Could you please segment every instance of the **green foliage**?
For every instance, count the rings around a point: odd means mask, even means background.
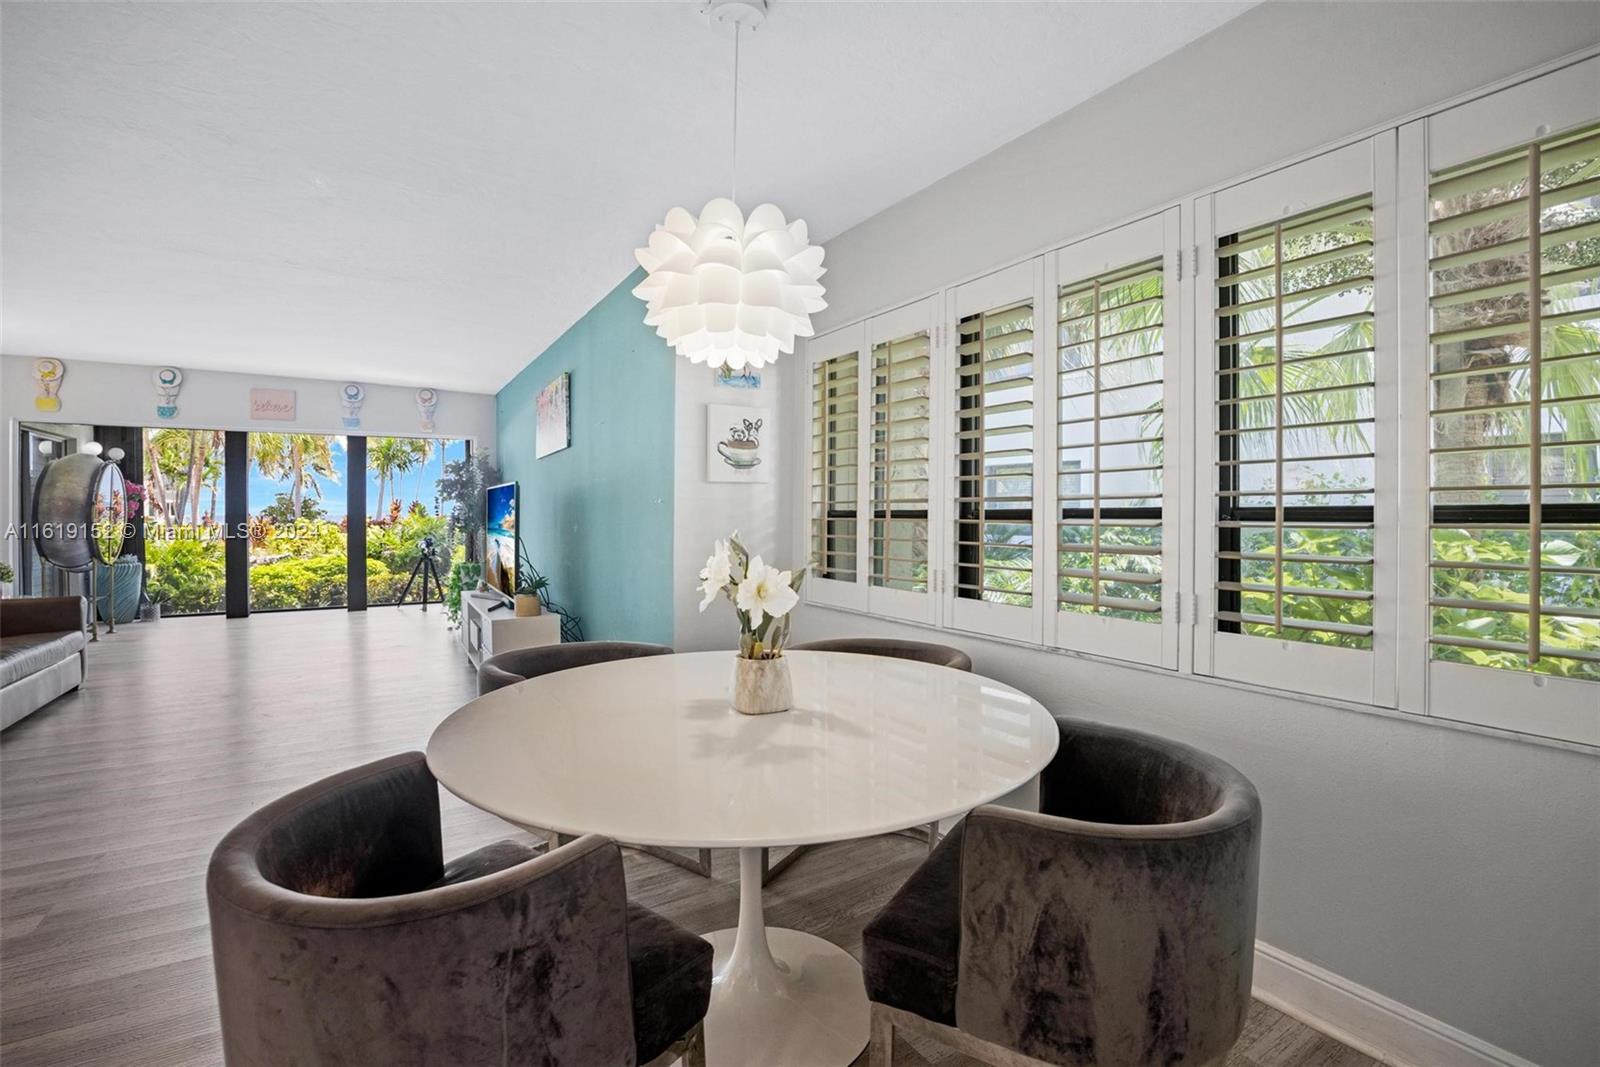
[[[466,547],[469,559],[477,557],[485,522],[484,488],[500,481],[500,475],[487,450],[473,450],[469,457],[445,463],[436,488],[440,498],[449,503],[451,530]]]
[[[279,492],[272,504],[260,510],[259,517],[281,525],[291,525],[295,519],[292,497],[289,493]],[[300,518],[304,520],[316,521],[324,518],[325,514],[320,504],[313,500],[306,500],[301,503]]]
[[[337,606],[345,604],[346,572],[346,556],[341,553],[302,558],[288,557],[272,562],[253,565],[250,572],[250,601],[252,609],[297,608],[315,606]]]
[[[1531,552],[1526,531],[1466,530],[1439,529],[1432,535],[1435,564],[1455,564],[1433,568],[1433,595],[1436,600],[1455,600],[1506,605],[1503,611],[1442,606],[1433,608],[1432,630],[1435,635],[1509,644],[1517,650],[1495,650],[1436,645],[1433,652],[1435,659],[1559,676],[1600,680],[1600,664],[1560,657],[1561,649],[1600,650],[1600,619],[1564,613],[1564,609],[1593,613],[1600,611],[1600,580],[1593,575],[1546,571],[1542,580],[1539,643],[1543,655],[1537,664],[1529,666],[1525,656],[1529,641],[1529,576],[1525,568]],[[1600,530],[1549,531],[1542,539],[1541,558],[1546,566],[1600,570]]]
[[[14,571],[11,565],[6,562],[0,561],[0,582],[9,583],[14,580]]]
[[[219,611],[223,608],[225,583],[224,543],[220,540],[198,535],[194,528],[179,528],[172,539],[157,535],[165,528],[150,523],[145,544],[147,593],[151,601],[165,605],[163,611],[177,615]]]
[[[452,624],[459,624],[462,592],[475,588],[482,577],[482,565],[458,559],[452,564],[446,584],[445,597],[445,605]]]

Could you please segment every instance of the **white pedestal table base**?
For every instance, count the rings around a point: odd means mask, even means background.
[[[704,935],[714,948],[714,982],[705,1023],[707,1067],[848,1067],[865,1048],[869,1034],[869,1012],[860,965],[846,951],[819,937],[797,931],[764,926],[761,892],[760,848],[742,848],[740,854],[740,926]]]

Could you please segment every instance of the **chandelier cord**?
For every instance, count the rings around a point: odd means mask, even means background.
[[[730,168],[730,197],[737,205],[738,118],[739,58],[739,38],[740,24],[734,21],[732,132],[732,160]]]

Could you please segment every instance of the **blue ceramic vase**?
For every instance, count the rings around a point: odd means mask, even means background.
[[[130,622],[137,617],[142,584],[142,566],[137,557],[126,555],[119,558],[114,565],[116,570],[114,602],[110,566],[97,563],[96,586],[98,615],[102,621],[114,621],[119,624]]]

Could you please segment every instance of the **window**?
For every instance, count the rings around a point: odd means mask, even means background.
[[[873,402],[872,411],[872,488],[871,585],[925,594],[929,584],[928,534],[930,469],[930,339],[925,330],[874,344],[872,351]]]
[[[813,372],[811,541],[824,565],[818,586],[851,586],[851,595],[807,592],[814,599],[924,624],[1600,746],[1600,108],[1600,56],[1200,196],[1183,213],[1175,206],[806,343]],[[856,462],[856,431],[867,435],[868,459]],[[872,509],[857,523],[856,499]]]
[[[1043,499],[1036,468],[1035,404],[1043,367],[1035,337],[1034,309],[1044,303],[1042,261],[1033,260],[956,287],[949,311],[954,332],[952,350],[954,480],[950,618],[956,628],[1036,642],[1040,636],[1034,596],[1036,571],[1036,505]]]
[[[1058,299],[1060,417],[1058,478],[1060,566],[1059,610],[1159,623],[1161,612],[1161,520],[1163,416],[1163,267],[1158,260],[1062,289]]]
[[[1056,253],[1055,435],[1056,571],[1054,645],[1170,667],[1177,666],[1177,629],[1164,605],[1167,575],[1176,573],[1176,556],[1164,535],[1169,456],[1167,418],[1176,396],[1176,361],[1166,357],[1179,333],[1168,320],[1176,306],[1177,210],[1171,210],[1071,245]]]
[[[1395,137],[1390,132],[1269,173],[1197,202],[1196,235],[1213,249],[1196,282],[1197,344],[1202,345],[1195,400],[1211,438],[1197,441],[1195,478],[1213,507],[1214,521],[1200,523],[1196,574],[1210,577],[1206,626],[1195,634],[1196,671],[1321,696],[1394,706],[1397,426],[1394,191]]]
[[[870,475],[868,482],[872,505],[868,550],[870,561],[866,609],[875,614],[929,625],[938,622],[941,546],[929,535],[943,515],[944,500],[933,494],[944,456],[937,455],[932,442],[944,439],[934,398],[935,364],[942,358],[934,342],[940,298],[932,297],[878,315],[866,323],[866,337],[870,347]]]
[[[1371,650],[1373,633],[1374,363],[1374,271],[1372,202],[1366,196],[1223,237],[1217,242],[1218,572],[1217,626],[1224,632]]]
[[[1433,660],[1600,681],[1600,126],[1593,127],[1435,173],[1429,186],[1430,324],[1430,647]]]
[[[862,470],[859,455],[861,424],[862,327],[856,326],[818,339],[807,347],[812,356],[811,379],[810,557],[815,569],[810,584],[819,587],[822,601],[848,607],[864,607],[864,597],[859,587],[862,527],[858,520]]]

